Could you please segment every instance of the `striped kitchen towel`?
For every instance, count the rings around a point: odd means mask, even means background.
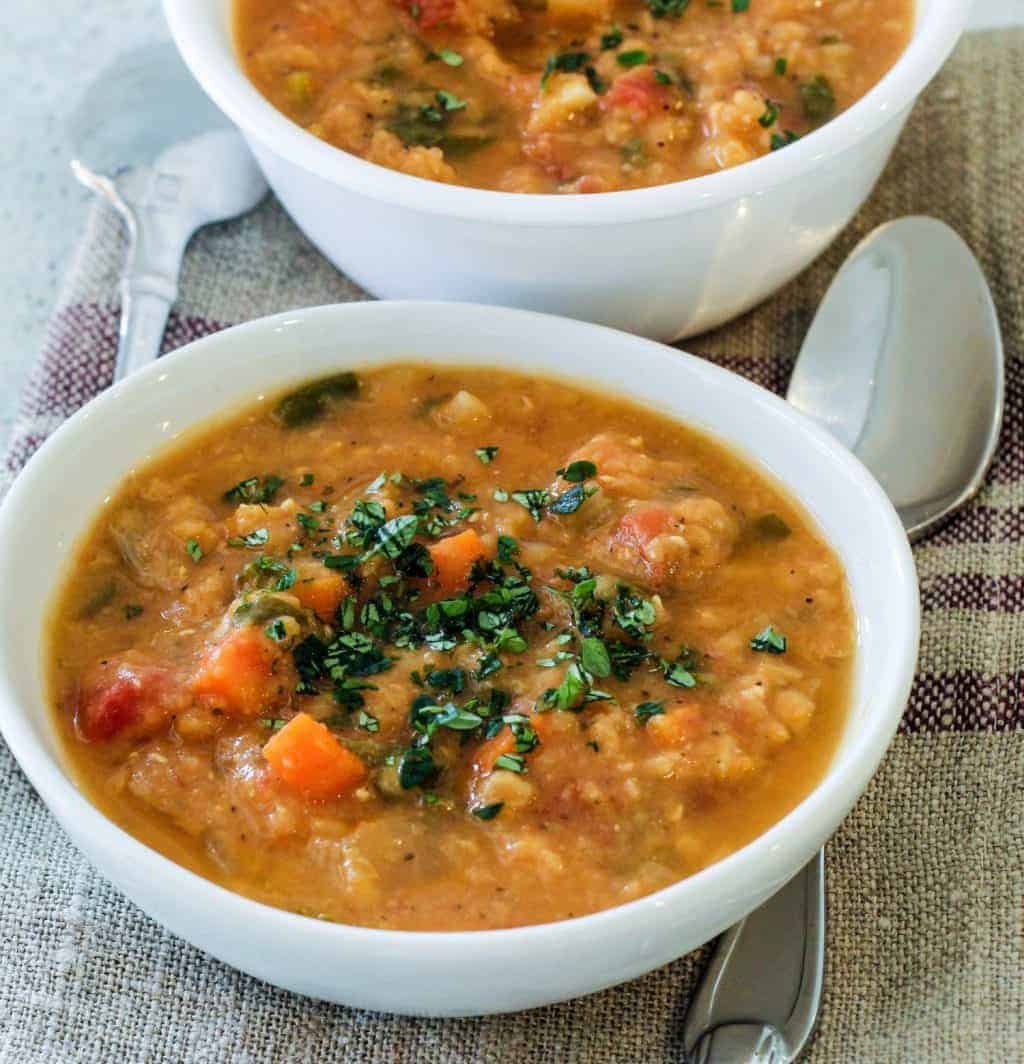
[[[1006,340],[1008,401],[1003,439],[984,490],[970,506],[915,549],[925,611],[920,668],[901,731],[873,784],[830,844],[827,986],[821,1025],[806,1058],[812,1061],[1007,1061],[1024,1057],[1024,488],[1024,154],[1018,103],[1024,93],[1024,30],[968,36],[918,106],[871,201],[826,255],[785,290],[740,320],[687,346],[781,393],[807,326],[835,270],[856,241],[882,221],[913,212],[935,215],[955,226],[979,256],[993,288]],[[297,997],[235,972],[167,934],[105,883],[76,853],[0,743],[0,1057],[25,1062],[113,1061],[436,1062],[620,1062],[681,1060],[682,1015],[707,951],[699,951],[630,984],[577,1001],[524,1014],[466,1020],[407,1019],[370,1014]],[[229,324],[296,306],[365,298],[319,256],[272,200],[247,218],[201,232],[188,251],[180,301],[165,338],[168,350]],[[93,211],[23,403],[0,476],[0,491],[55,426],[110,382],[117,329],[116,280],[124,249],[118,221],[99,205]]]

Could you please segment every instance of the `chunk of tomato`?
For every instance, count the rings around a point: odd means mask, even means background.
[[[166,699],[168,677],[164,668],[121,664],[103,669],[101,677],[85,687],[77,701],[74,717],[76,730],[83,740],[90,742],[108,741],[128,731],[143,732],[154,731],[165,722],[171,711]]]

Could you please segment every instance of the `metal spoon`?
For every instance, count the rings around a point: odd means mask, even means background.
[[[864,462],[887,491],[913,542],[970,499],[980,488],[998,442],[1004,403],[1004,356],[998,320],[986,280],[968,246],[946,224],[927,217],[909,217],[880,226],[855,248],[830,286],[802,346],[787,393],[788,400],[835,435]],[[825,893],[823,852],[819,854],[779,892],[722,936],[688,1012],[683,1030],[686,1059],[697,1064],[783,1064],[796,1058],[814,1031],[821,998],[824,965]]]
[[[180,267],[189,238],[202,226],[241,215],[256,207],[268,188],[243,139],[204,95],[170,44],[156,44],[126,54],[105,69],[86,91],[69,121],[67,132],[73,151],[72,170],[80,182],[107,200],[121,215],[129,235],[129,251],[121,282],[122,312],[114,380],[120,378],[158,357],[168,314],[177,296]]]

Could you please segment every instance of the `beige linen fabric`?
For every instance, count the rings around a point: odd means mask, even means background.
[[[739,321],[688,345],[779,389],[823,291],[854,242],[883,220],[910,213],[935,214],[954,225],[978,254],[993,287],[1005,334],[1010,389],[1007,429],[989,484],[969,510],[916,550],[926,617],[920,673],[903,728],[870,788],[829,847],[828,987],[820,1028],[806,1058],[811,1061],[1006,1061],[1024,1058],[1024,440],[1024,148],[1019,107],[1024,93],[1024,31],[969,35],[919,105],[872,200],[826,255],[784,291]],[[0,743],[0,1060],[23,1062],[213,1062],[584,1062],[681,1061],[681,1019],[706,952],[700,951],[633,983],[578,1001],[525,1014],[466,1020],[409,1019],[375,1015],[299,998],[231,970],[164,932],[102,880],[77,854]],[[296,306],[362,297],[326,264],[272,201],[247,219],[201,233],[190,250],[168,348],[217,326]],[[8,463],[10,472],[109,372],[115,326],[115,279],[122,249],[116,221],[99,209],[93,215],[51,331],[46,355],[28,391]]]

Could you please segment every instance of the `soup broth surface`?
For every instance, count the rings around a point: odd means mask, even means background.
[[[151,847],[228,889],[295,912],[371,927],[443,930],[501,928],[564,919],[617,905],[672,884],[740,848],[791,810],[818,783],[842,734],[849,697],[855,626],[841,563],[798,504],[751,462],[700,432],[629,402],[552,380],[493,369],[397,365],[335,376],[257,403],[185,438],[128,477],[81,544],[53,614],[49,649],[54,709],[68,756],[86,793],[110,818]]]
[[[235,0],[235,30],[239,57],[249,78],[273,105],[315,135],[344,150],[414,176],[482,188],[526,193],[603,192],[662,184],[722,170],[788,146],[857,101],[883,77],[907,45],[913,26],[913,0],[407,0]]]

